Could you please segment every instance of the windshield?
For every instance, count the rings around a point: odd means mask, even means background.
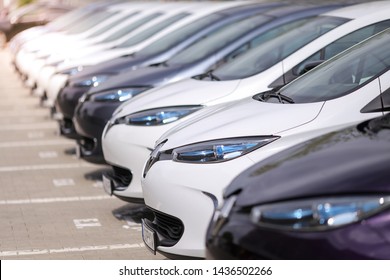
[[[65,28],[70,25],[76,21],[80,20],[83,18],[93,13],[91,12],[86,12],[85,10],[81,9],[77,9],[70,11],[54,20],[48,23],[48,27],[49,26],[56,29],[61,29]]]
[[[223,16],[218,14],[213,14],[202,18],[174,31],[171,33],[156,41],[137,53],[137,56],[147,56],[157,54],[173,47],[195,34],[199,32],[203,29],[221,20]]]
[[[168,61],[167,64],[172,65],[180,65],[192,63],[196,61],[200,60],[214,53],[223,47],[228,45],[236,40],[248,32],[258,27],[271,20],[272,18],[267,16],[261,15],[256,15],[245,19],[238,22],[236,21],[222,27],[212,32],[205,37],[200,40],[193,45],[181,52]]]
[[[188,13],[182,13],[175,15],[159,22],[155,24],[151,27],[133,36],[120,45],[119,47],[129,47],[139,43],[151,37],[160,31],[174,23],[180,20],[189,15]]]
[[[390,28],[385,31],[347,50],[339,55],[315,68],[307,74],[281,89],[280,93],[294,100],[295,103],[304,103],[325,101],[337,98],[343,96],[360,87],[377,77],[382,73],[390,68],[390,49],[388,44],[390,44]]]
[[[97,30],[87,37],[88,38],[92,38],[96,36],[102,35],[105,32],[112,29],[117,26],[125,20],[127,20],[132,17],[138,13],[134,13],[132,14],[125,14],[110,23],[103,26]]]
[[[74,26],[67,30],[68,35],[69,34],[75,34],[83,32],[95,26],[105,20],[109,18],[118,13],[119,12],[115,12],[103,10],[104,11],[100,11],[93,13],[87,17],[75,24]]]
[[[346,19],[331,17],[318,16],[313,18],[305,24],[297,28],[254,48],[243,55],[232,61],[223,65],[214,71],[214,74],[221,80],[225,80],[242,79],[259,73],[265,70],[279,62],[308,43],[347,21]]]

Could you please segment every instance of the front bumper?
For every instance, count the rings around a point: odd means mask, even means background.
[[[111,117],[114,110],[118,107],[120,103],[106,103],[90,102],[86,101],[77,105],[73,119],[74,126],[77,133],[82,137],[78,140],[79,156],[89,162],[101,164],[106,162],[103,155],[101,138],[103,133],[104,127]]]
[[[365,259],[390,259],[390,242],[383,237],[389,236],[390,230],[389,211],[380,215],[358,223],[332,230],[319,232],[301,232],[273,230],[260,227],[252,223],[249,219],[249,213],[235,211],[229,215],[226,223],[216,232],[212,233],[215,228],[215,222],[211,223],[207,236],[207,259],[273,259],[296,260],[329,260],[334,259],[339,260],[344,259],[348,260]]]
[[[156,248],[160,253],[165,254],[178,255],[199,258],[205,258],[205,238],[207,229],[214,212],[222,198],[222,194],[223,190],[237,174],[234,170],[242,170],[254,163],[244,157],[243,158],[216,164],[189,164],[174,162],[170,160],[164,160],[156,162],[150,169],[142,181],[142,185],[145,203],[149,207],[167,215],[172,216],[183,222],[184,227],[184,231],[179,241],[174,245],[170,247],[160,245]]]
[[[72,139],[76,139],[80,138],[75,129],[73,122],[73,118],[76,106],[77,106],[79,98],[89,89],[84,87],[83,88],[77,87],[65,86],[59,93],[56,99],[55,106],[56,111],[62,117],[58,119],[60,134],[68,138]]]
[[[115,188],[113,191],[113,195],[125,200],[132,199],[143,199],[143,194],[141,184],[142,175],[144,164],[148,159],[155,142],[158,138],[167,128],[164,126],[153,127],[133,126],[121,124],[119,125],[115,125],[104,131],[102,139],[103,154],[106,161],[112,165],[127,169],[132,173],[133,178],[126,187]]]
[[[56,72],[56,68],[52,66],[45,66],[41,68],[40,67],[39,75],[37,75],[36,82],[36,87],[34,91],[34,94],[41,97],[45,99],[47,98],[47,91],[50,80],[55,73]]]

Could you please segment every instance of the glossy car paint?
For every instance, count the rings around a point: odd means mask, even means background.
[[[357,222],[328,230],[312,231],[286,230],[266,227],[253,223],[250,219],[250,210],[256,206],[280,202],[323,197],[351,197],[362,195],[390,195],[390,170],[388,164],[390,160],[390,114],[386,116],[338,131],[327,134],[281,152],[254,165],[234,179],[224,192],[224,199],[234,196],[235,202],[227,217],[223,218],[218,213],[210,224],[207,237],[207,257],[211,259],[356,259],[390,259],[390,238],[386,238],[390,234],[389,209]]]
[[[315,102],[288,104],[261,102],[251,98],[225,105],[218,105],[210,108],[177,126],[162,136],[156,143],[162,143],[166,141],[159,149],[160,154],[185,145],[218,139],[251,136],[276,136],[280,138],[262,147],[237,158],[223,162],[206,164],[177,162],[169,159],[157,161],[151,166],[142,182],[143,193],[146,205],[158,212],[173,216],[180,220],[184,225],[185,230],[179,241],[173,247],[161,246],[157,248],[161,252],[169,254],[188,255],[199,257],[205,257],[205,234],[209,221],[212,217],[215,209],[219,207],[222,200],[222,191],[239,173],[256,163],[276,153],[301,142],[335,130],[340,129],[371,118],[383,115],[382,109],[365,111],[364,108],[379,98],[381,94],[388,94],[390,71],[389,57],[387,57],[384,66],[385,72],[381,72],[351,92],[347,92],[341,97],[319,102]],[[386,55],[384,51],[385,41],[390,40],[390,29],[370,39],[337,56],[281,89],[293,88],[302,82],[306,82],[312,78],[317,81],[317,75],[324,75],[325,71],[333,71],[338,63],[340,69],[345,67],[343,60],[355,54],[361,58],[362,53],[372,54],[370,48],[374,48],[382,54]]]
[[[155,144],[156,141],[162,134],[176,126],[197,115],[196,113],[169,124],[155,126],[117,125],[107,127],[102,139],[104,155],[105,159],[114,166],[129,170],[132,174],[133,178],[128,188],[122,188],[114,191],[113,194],[123,199],[129,198],[142,198],[143,196],[139,178],[141,178],[143,166]],[[239,92],[243,97],[257,93],[253,90],[250,94],[240,90],[240,86],[246,82],[243,80],[239,81],[235,80],[229,81],[205,81],[193,79],[186,80],[149,91],[122,105],[118,110],[112,121],[116,119],[139,111],[157,108],[188,105],[200,105],[206,107],[220,103],[229,100],[234,100],[240,98]],[[305,113],[299,109],[294,114],[297,126],[315,117],[321,108],[319,103],[316,110],[310,113]],[[243,115],[243,120],[257,111],[256,107],[236,110],[232,116],[239,116],[247,111],[247,115]],[[266,88],[265,84],[258,82],[262,80],[273,72],[269,72],[265,75],[259,74],[253,86],[262,89]],[[306,49],[305,58],[310,56],[314,52],[311,48],[303,47]],[[271,112],[275,109],[269,109],[274,117],[277,117],[279,111]],[[313,42],[312,47],[317,51],[319,48],[316,42]],[[245,129],[245,127],[235,127],[234,130],[240,130]],[[237,94],[229,94],[234,88]],[[227,132],[231,132],[231,128],[227,128]],[[255,78],[248,78],[253,82]],[[210,130],[216,129],[219,125],[211,129]],[[231,117],[223,117],[227,120]],[[300,58],[299,62],[305,59]],[[197,134],[196,129],[193,134]],[[131,157],[127,156],[129,154],[133,155]],[[188,136],[190,140],[192,136]],[[273,79],[276,79],[276,74]]]

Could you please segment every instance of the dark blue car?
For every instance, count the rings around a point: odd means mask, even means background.
[[[290,148],[255,165],[238,176],[226,189],[224,195],[225,201],[220,212],[216,214],[210,225],[207,236],[207,255],[209,259],[345,259],[390,259],[390,113],[386,116],[361,123],[353,127],[319,137],[297,146]],[[383,103],[385,112],[390,110],[390,93],[387,93],[370,105],[381,109]]]

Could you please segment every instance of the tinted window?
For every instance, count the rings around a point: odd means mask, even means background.
[[[109,24],[106,25],[95,31],[95,32],[88,36],[88,38],[92,38],[93,37],[98,36],[111,29],[120,24],[125,20],[129,19],[130,18],[136,14],[138,13],[133,13],[135,14],[128,15],[124,15],[121,17],[113,21]]]
[[[130,46],[137,44],[151,37],[160,31],[174,23],[180,20],[189,15],[188,13],[180,13],[155,24],[155,25],[141,32],[127,40],[123,45]]]
[[[156,41],[136,54],[141,56],[146,55],[144,56],[156,54],[171,48],[178,44],[187,38],[207,27],[220,20],[224,16],[217,14],[213,14],[206,17],[204,17],[185,26],[171,33]]]
[[[95,13],[94,13],[86,18],[79,22],[69,29],[67,31],[68,34],[75,34],[83,32],[95,26],[100,23],[106,19],[107,19],[118,13],[119,12],[103,11],[99,11]]]
[[[385,21],[373,24],[355,31],[337,40],[318,52],[313,55],[301,63],[293,69],[293,73],[296,73],[295,78],[303,69],[304,65],[311,61],[326,60],[330,58],[352,46],[368,38],[369,37],[378,33],[389,27],[390,27],[390,20]]]
[[[271,18],[266,16],[261,15],[257,15],[240,21],[236,21],[222,27],[208,34],[208,36],[203,38],[193,45],[176,55],[175,57],[168,61],[168,64],[185,64],[194,62],[206,57],[212,54],[223,47],[231,43],[239,38],[245,34],[249,31],[271,20]]]
[[[269,41],[253,49],[236,59],[222,66],[213,72],[222,80],[241,79],[254,75],[263,71],[274,65],[313,40],[317,38],[345,22],[347,21],[344,19],[332,17],[315,17],[303,25],[295,29]]]
[[[340,97],[345,95],[355,90],[378,76],[390,67],[390,48],[388,47],[390,43],[390,29],[360,44],[356,45],[340,55],[317,67],[307,74],[281,89],[279,92],[293,99],[295,103],[304,103],[324,101]]]
[[[105,39],[104,42],[108,42],[119,39],[120,38],[135,30],[143,25],[156,18],[162,15],[162,13],[154,13],[141,18],[127,25],[126,26]],[[128,46],[125,42],[118,46],[119,47],[128,47],[129,45]]]

